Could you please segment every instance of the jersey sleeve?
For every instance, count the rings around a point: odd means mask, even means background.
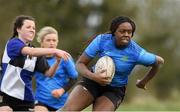
[[[45,73],[50,67],[45,57],[46,56],[41,56],[37,58],[36,67],[35,66],[35,71],[41,72],[41,73],[45,74]]]
[[[85,54],[90,57],[92,58],[95,57],[100,49],[99,45],[100,46],[101,35],[98,35],[88,46],[85,50]]]
[[[155,63],[156,61],[156,55],[152,54],[153,53],[147,52],[147,51],[143,49],[140,53],[140,55],[139,55],[137,63],[145,66],[149,66]]]
[[[9,40],[8,44],[7,45],[7,53],[10,58],[14,58],[15,57],[20,56],[23,54],[21,52],[22,48],[26,46],[25,44],[17,39],[12,39],[14,40]]]
[[[67,72],[69,77],[75,79],[78,77],[78,73],[76,69],[75,64],[72,58],[70,58],[66,61],[62,60],[64,61],[64,66]]]

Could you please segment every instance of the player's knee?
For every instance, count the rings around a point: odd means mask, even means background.
[[[48,109],[46,107],[42,106],[35,106],[34,111],[35,112],[48,112]]]
[[[13,109],[8,106],[1,106],[0,108],[0,112],[13,112]]]
[[[65,105],[59,110],[64,111],[70,111],[70,108],[67,107],[70,107]]]
[[[73,105],[64,105],[61,109],[61,111],[75,111],[76,110]]]

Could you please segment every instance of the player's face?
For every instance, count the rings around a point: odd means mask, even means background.
[[[53,34],[48,34],[45,36],[44,37],[41,43],[41,47],[46,48],[56,48],[58,44],[58,38],[57,34],[55,34],[51,33]]]
[[[120,24],[116,30],[114,34],[115,34],[116,44],[117,47],[123,46],[128,44],[130,40],[132,37],[132,27],[130,23],[127,22],[123,22],[125,23]]]
[[[24,40],[25,42],[29,42],[33,41],[33,40],[35,36],[35,22],[31,20],[24,20],[22,27],[17,29],[18,35],[18,36]]]

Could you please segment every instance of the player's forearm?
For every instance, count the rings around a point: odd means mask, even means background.
[[[25,47],[22,49],[22,53],[26,55],[37,56],[50,55],[55,55],[56,51],[56,49],[50,48],[35,48]]]
[[[158,56],[156,56],[156,63],[152,65],[152,68],[150,70],[141,81],[142,83],[146,84],[148,82],[155,76],[159,69],[162,64],[164,64],[164,59],[162,57]]]
[[[86,64],[79,62],[77,62],[76,67],[77,71],[83,76],[87,78],[92,79],[92,75],[93,76],[91,71],[87,68],[88,67],[84,65]]]
[[[60,61],[61,60],[56,60],[56,63],[52,66],[49,68],[50,69],[45,72],[46,76],[52,77],[55,73],[59,65]]]
[[[153,65],[151,69],[149,71],[143,78],[141,81],[141,82],[145,84],[149,82],[156,74],[158,72],[159,66],[160,65]]]

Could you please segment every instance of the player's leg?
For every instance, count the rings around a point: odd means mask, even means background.
[[[13,109],[5,103],[1,102],[0,103],[0,112],[13,112]],[[1,100],[3,100],[3,96],[0,96],[1,98]]]
[[[18,99],[10,96],[4,93],[3,94],[3,98],[2,103],[6,105],[7,106],[8,106],[12,109],[14,110],[12,111],[28,111],[34,108],[34,102],[33,101],[31,102]]]
[[[92,103],[94,99],[93,97],[86,88],[81,85],[77,85],[72,91],[69,96],[63,108],[60,109],[63,111],[80,111],[86,108],[87,107]]]
[[[34,107],[35,112],[39,112],[42,111],[43,112],[56,111],[57,109],[47,105],[46,104],[39,101],[36,101],[35,104],[35,109]]]
[[[36,105],[34,109],[34,112],[49,112],[47,108],[45,106],[37,105]]]
[[[11,108],[8,106],[0,106],[0,112],[13,112],[12,108]]]
[[[102,95],[95,100],[93,107],[93,111],[115,111],[119,106],[122,102],[124,98],[125,94],[126,87],[117,87],[105,86],[107,87],[103,87],[103,91],[104,91]],[[105,105],[107,106],[104,106]]]
[[[98,97],[94,103],[93,106],[93,111],[114,111],[115,109],[114,105],[111,101],[111,99],[110,101],[107,97],[103,96],[100,96],[102,97]]]
[[[34,111],[37,112],[44,112],[54,111],[58,110],[45,104],[39,101],[37,101],[36,100],[35,105]]]
[[[115,110],[115,106],[114,105],[111,101],[111,100],[104,96],[100,96],[102,97],[98,97],[95,101],[93,105],[93,111],[114,111]]]

